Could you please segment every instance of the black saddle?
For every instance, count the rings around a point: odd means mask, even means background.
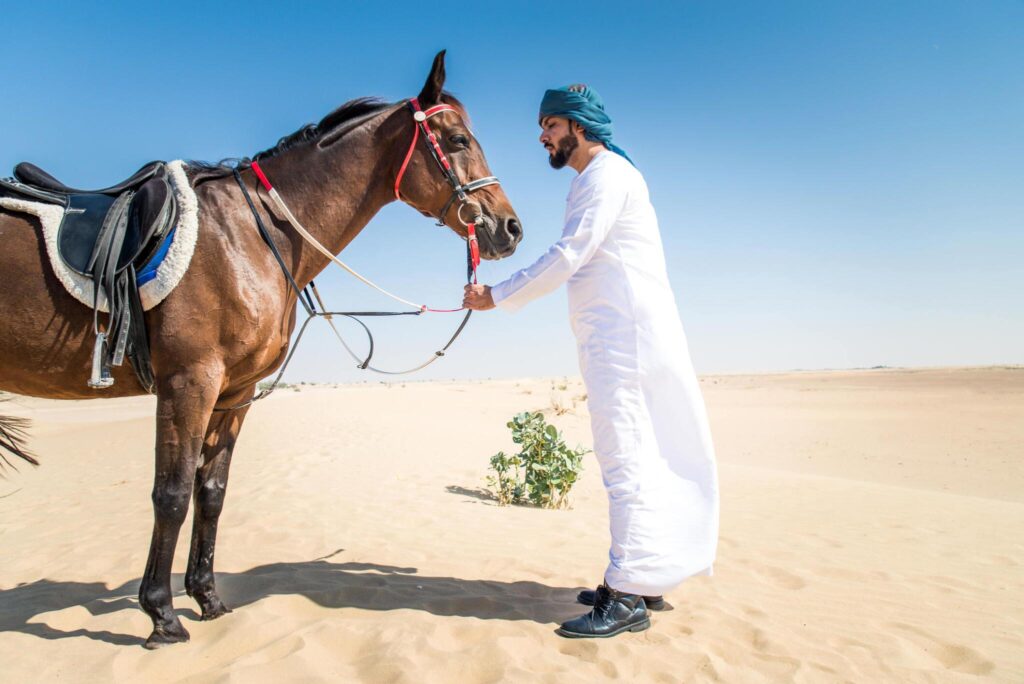
[[[100,388],[113,385],[109,366],[121,365],[127,353],[143,387],[151,391],[153,383],[147,336],[135,273],[143,269],[173,232],[178,213],[177,203],[164,161],[148,163],[126,180],[108,188],[97,190],[79,190],[65,185],[33,164],[22,162],[15,167],[14,178],[0,180],[0,192],[63,206],[65,211],[57,236],[58,252],[62,261],[74,271],[94,280],[94,325],[97,335],[90,386]],[[102,294],[106,296],[110,315],[106,329],[100,332],[98,305]],[[106,342],[109,333],[113,344],[108,350]]]
[[[66,265],[81,275],[91,277],[99,241],[107,224],[115,224],[123,211],[127,217],[120,242],[116,268],[118,273],[132,263],[139,271],[158,250],[177,217],[177,208],[164,163],[157,161],[145,165],[128,179],[108,188],[97,190],[82,190],[69,187],[31,163],[23,162],[15,166],[13,182],[3,182],[4,188],[35,199],[64,206],[66,211],[58,233],[58,252]],[[119,216],[110,214],[116,204]]]
[[[49,174],[33,164],[26,162],[19,163],[14,170],[14,177],[27,185],[64,194],[100,194],[116,196],[121,194],[127,190],[134,190],[159,173],[164,169],[165,163],[158,161],[154,161],[145,165],[127,179],[109,188],[97,190],[82,190],[68,187]]]

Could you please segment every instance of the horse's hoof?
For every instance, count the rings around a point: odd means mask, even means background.
[[[224,615],[232,612],[232,610],[219,601],[217,603],[209,607],[204,607],[202,612],[201,621],[208,621],[216,619]]]
[[[176,643],[183,643],[189,641],[190,635],[184,627],[179,624],[170,628],[155,628],[143,646],[149,650],[153,650]]]

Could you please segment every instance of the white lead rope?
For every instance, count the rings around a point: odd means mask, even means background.
[[[444,355],[436,353],[423,363],[415,367],[400,371],[392,371],[384,370],[368,364],[364,365],[361,358],[348,346],[333,322],[332,317],[328,315],[324,317],[337,338],[344,348],[355,361],[359,364],[359,368],[369,370],[379,374],[388,375],[402,375],[416,372],[428,366]]]
[[[268,181],[258,163],[253,161],[251,167],[277,208],[295,229],[305,240],[326,257],[365,284],[393,299],[421,311],[429,310],[427,306],[413,302],[398,296],[377,285],[357,272],[342,261],[306,230],[290,210],[273,186]]]

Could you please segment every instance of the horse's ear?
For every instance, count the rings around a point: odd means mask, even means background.
[[[424,86],[418,97],[421,104],[426,105],[438,104],[441,100],[441,96],[445,80],[445,69],[444,60],[446,51],[442,50],[435,56],[432,67]]]

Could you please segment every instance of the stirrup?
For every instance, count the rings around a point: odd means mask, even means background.
[[[104,363],[104,359],[106,344],[106,333],[102,332],[97,334],[93,352],[92,374],[87,384],[90,388],[97,389],[103,389],[108,388],[114,384],[114,380],[110,373],[109,367]]]

